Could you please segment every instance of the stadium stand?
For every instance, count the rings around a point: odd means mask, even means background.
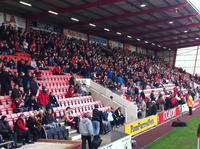
[[[71,38],[67,38],[61,35],[51,34],[40,31],[32,30],[29,32],[24,32],[20,29],[16,31],[13,27],[1,25],[0,30],[0,50],[1,84],[0,109],[1,115],[7,115],[9,125],[14,128],[15,122],[23,112],[26,118],[30,117],[35,112],[26,110],[26,103],[30,96],[30,80],[37,77],[38,93],[45,86],[48,93],[52,93],[57,100],[59,106],[54,107],[48,106],[52,108],[56,118],[61,120],[65,115],[65,111],[67,107],[72,108],[70,115],[81,119],[84,113],[93,111],[95,105],[98,105],[98,109],[103,112],[110,112],[110,106],[103,105],[102,101],[97,101],[93,99],[92,95],[86,95],[81,92],[81,86],[74,84],[70,81],[75,74],[75,78],[90,78],[95,82],[123,97],[132,103],[138,105],[139,110],[138,115],[142,109],[142,101],[145,100],[147,109],[152,107],[154,101],[158,103],[159,98],[169,99],[170,105],[164,102],[164,107],[161,111],[177,106],[186,102],[188,92],[192,95],[194,99],[199,99],[199,88],[193,88],[194,79],[187,76],[185,72],[177,68],[170,66],[161,59],[151,56],[147,56],[123,50],[120,48],[108,48],[102,45],[96,44],[89,44],[84,41]],[[18,90],[20,96],[15,98],[11,97],[14,93],[14,88],[16,84],[20,86]],[[152,110],[142,117],[153,115]],[[195,79],[199,82],[199,77],[196,75]],[[21,110],[15,112],[15,107]],[[18,97],[20,103],[17,104]],[[75,139],[81,139],[80,136]],[[41,104],[37,103],[40,108]]]

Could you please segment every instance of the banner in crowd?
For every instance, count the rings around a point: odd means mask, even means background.
[[[199,107],[200,105],[200,100],[195,100],[194,103],[193,108]]]
[[[96,43],[103,44],[105,47],[107,44],[107,40],[103,38],[90,35],[89,41],[90,40],[89,42],[92,43]]]
[[[188,104],[185,104],[181,105],[181,112],[183,113],[184,112],[188,112],[189,110],[188,106],[186,105]]]
[[[132,52],[136,52],[136,47],[129,44],[124,44],[124,49]]]
[[[157,125],[158,123],[158,115],[156,114],[157,115],[150,116],[146,118],[139,120],[135,122],[131,123],[125,125],[125,133],[132,135],[134,135],[146,130],[152,127]]]
[[[64,29],[64,35],[65,35],[70,38],[74,38],[84,40],[88,40],[87,35],[87,34],[82,33],[75,31],[67,29]]]
[[[116,141],[110,143],[98,148],[99,149],[119,149],[120,146],[120,149],[132,149],[131,142],[131,135],[129,135],[127,136],[122,138]]]
[[[5,25],[11,25],[15,27],[25,28],[26,26],[26,20],[23,18],[16,16],[5,13],[1,13],[0,11],[0,26],[3,22]]]
[[[173,118],[179,115],[180,113],[180,108],[178,107],[174,108],[173,108],[160,113],[159,116],[159,123],[161,123]]]
[[[113,48],[117,48],[115,47],[119,48],[117,47],[122,48],[123,48],[123,43],[118,42],[110,40],[109,41],[109,46]]]
[[[130,51],[131,49],[131,45],[129,44],[124,44],[124,50],[126,50]]]
[[[55,26],[41,23],[36,21],[30,21],[30,27],[33,29],[42,31],[49,32],[61,33],[61,29]]]

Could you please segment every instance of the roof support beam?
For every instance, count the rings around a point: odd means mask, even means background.
[[[119,27],[113,28],[111,28],[112,31],[116,31],[125,30],[131,28],[141,27],[153,25],[167,22],[172,21],[174,21],[188,18],[197,16],[198,15],[200,14],[189,14],[189,15],[177,17],[166,19],[156,21],[148,22],[141,23],[137,24],[133,24]],[[92,34],[96,34],[104,32],[102,29],[101,31],[93,32],[92,33]]]
[[[200,36],[198,36],[194,37],[182,38],[169,40],[161,41],[160,41],[156,43],[161,44],[166,45],[165,44],[165,43],[169,43],[170,41],[170,43],[174,42],[187,40],[199,38],[200,40]],[[164,44],[163,44],[163,43],[164,43]]]
[[[200,26],[200,23],[195,23],[197,24],[191,24],[178,26],[167,28],[160,29],[151,31],[137,33],[133,33],[130,35],[134,35],[132,36],[137,35],[137,36],[151,34],[160,32],[164,32],[174,30],[186,28],[195,27]]]
[[[195,46],[199,46],[200,44],[200,42],[194,42],[196,43],[182,45],[175,47],[176,49],[181,48],[190,47]],[[172,48],[174,48],[173,46]]]
[[[200,33],[200,30],[196,30],[198,31],[193,31],[185,33],[183,32],[176,34],[172,34],[160,36],[156,36],[151,38],[145,38],[146,40],[150,40],[161,39],[165,38],[178,36],[191,34]]]
[[[108,21],[121,19],[129,17],[133,17],[146,14],[151,13],[157,12],[164,11],[177,8],[180,8],[188,4],[188,2],[184,2],[186,3],[183,3],[175,5],[168,6],[157,8],[151,9],[140,11],[134,12],[130,12],[119,15],[110,16],[108,17],[95,19],[83,22],[74,23],[70,25],[64,26],[67,28],[71,28],[69,27],[84,25],[90,23],[95,23]]]
[[[119,2],[124,1],[126,0],[99,0],[93,3],[88,3],[74,6],[66,8],[51,10],[58,13],[63,13],[75,11],[81,10],[93,7],[96,7],[104,5],[108,5]],[[31,16],[28,17],[31,19],[36,19],[42,17],[44,17],[52,14],[48,13],[48,11],[45,12],[43,12],[31,15]]]
[[[200,41],[193,41],[189,42],[181,43],[178,44],[168,45],[168,47],[173,48],[187,47],[192,46],[200,45]]]

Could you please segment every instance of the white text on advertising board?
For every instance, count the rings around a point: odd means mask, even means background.
[[[175,115],[176,117],[176,108],[169,110],[164,112],[163,118],[165,119],[163,120],[167,120],[173,118]]]

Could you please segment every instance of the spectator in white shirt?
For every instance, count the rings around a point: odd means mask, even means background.
[[[104,120],[110,122],[110,123],[112,127],[115,126],[116,122],[115,116],[112,110],[112,108],[110,108],[105,112],[104,119]]]
[[[86,84],[83,84],[80,89],[81,93],[81,94],[86,95],[87,93]]]
[[[37,66],[37,64],[34,58],[31,60],[31,67],[33,67],[35,69]]]

